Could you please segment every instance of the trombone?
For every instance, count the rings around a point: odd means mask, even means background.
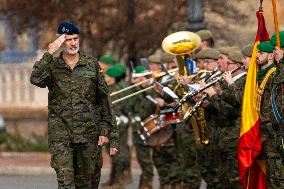
[[[110,96],[113,96],[125,91],[131,89],[135,87],[143,84],[148,82],[152,83],[153,80],[157,78],[159,78],[167,74],[166,72],[160,72],[156,73],[150,72],[146,74],[148,75],[152,74],[153,77],[145,80],[138,83],[122,89],[118,91],[116,91],[110,94]],[[172,74],[178,71],[178,68],[175,68],[168,71],[171,75]]]

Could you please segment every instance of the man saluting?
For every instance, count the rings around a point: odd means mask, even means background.
[[[48,45],[48,49],[41,59],[34,64],[30,79],[31,83],[42,88],[48,87],[49,91],[48,96],[48,136],[49,147],[51,154],[51,165],[56,171],[59,189],[92,188],[98,188],[102,163],[101,146],[108,143],[110,130],[112,129],[116,132],[116,123],[112,113],[108,96],[109,91],[96,59],[88,56],[79,51],[79,28],[71,23],[63,22],[58,26],[57,33],[59,36],[55,41]],[[115,155],[117,151],[117,139],[112,139],[110,154]],[[53,57],[54,53],[62,46],[63,50],[58,57]]]

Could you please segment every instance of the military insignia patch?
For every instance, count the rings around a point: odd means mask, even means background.
[[[83,77],[95,77],[96,75],[96,73],[92,71],[82,71],[80,75]]]

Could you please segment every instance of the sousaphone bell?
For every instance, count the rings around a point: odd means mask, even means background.
[[[162,47],[164,51],[170,54],[175,55],[183,55],[191,53],[199,47],[201,42],[201,38],[196,34],[192,32],[188,31],[178,31],[180,32],[176,32],[169,35],[162,41]]]

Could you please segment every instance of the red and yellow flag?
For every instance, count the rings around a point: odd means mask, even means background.
[[[257,81],[257,72],[258,70],[256,62],[257,51],[257,46],[260,42],[269,40],[269,35],[267,31],[265,26],[265,22],[262,10],[258,10],[256,14],[258,19],[258,28],[255,41],[253,52],[247,76],[245,88],[244,93],[242,109],[242,123],[239,142],[238,145],[238,155],[239,173],[240,179],[242,186],[246,189],[266,189],[267,187],[266,180],[265,161],[257,160],[257,156],[258,157],[262,150],[262,145],[261,138],[262,134],[260,130],[260,118],[257,112],[256,107],[256,103]]]

